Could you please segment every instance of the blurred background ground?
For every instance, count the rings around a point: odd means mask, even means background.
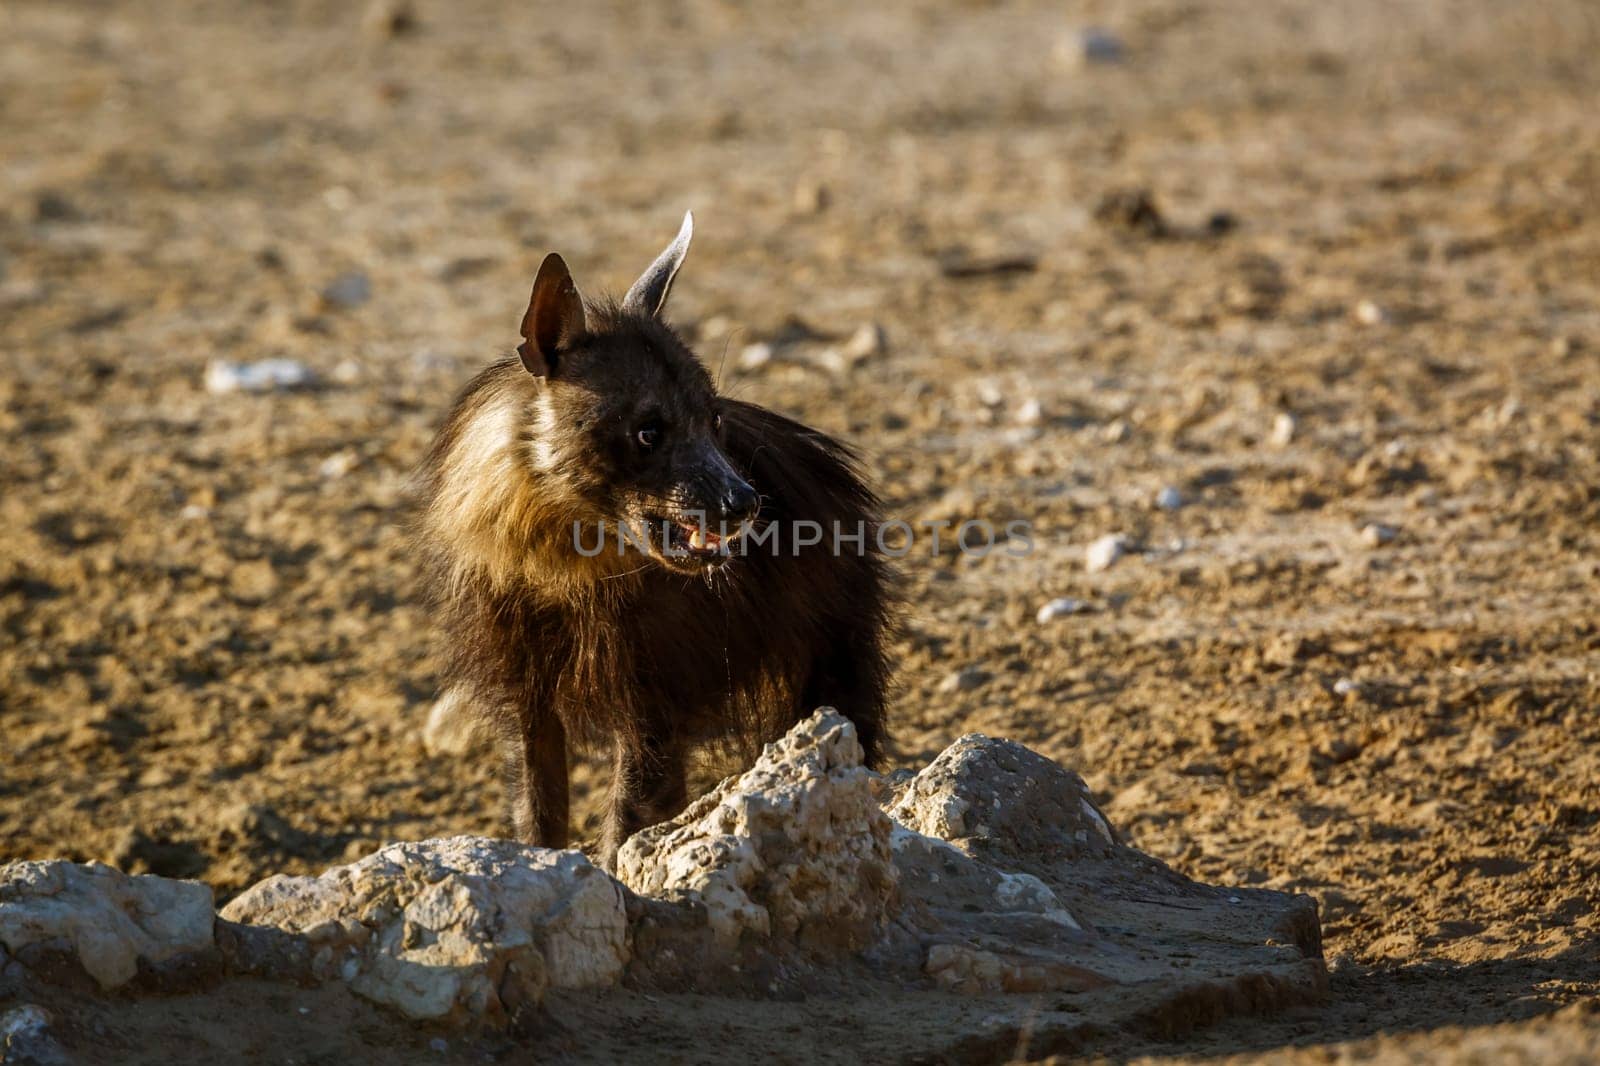
[[[1600,1024],[1580,1007],[1600,986],[1600,117],[1600,16],[1590,4],[1225,2],[657,5],[12,2],[0,9],[0,516],[0,859],[65,856],[210,881],[224,898],[271,871],[314,871],[384,840],[499,829],[492,757],[430,756],[419,739],[437,677],[403,528],[405,480],[454,393],[478,365],[510,348],[536,263],[559,248],[586,289],[623,288],[694,208],[699,228],[671,313],[732,391],[859,442],[896,516],[1032,522],[1030,556],[913,555],[895,718],[902,762],[917,764],[968,730],[1012,737],[1082,771],[1136,844],[1198,878],[1313,893],[1321,902],[1334,991],[1328,1006],[1117,1053],[1337,1060],[1594,1056]],[[258,393],[208,391],[208,363],[293,359],[317,376],[312,388]],[[592,831],[602,776],[579,765],[577,814]],[[1115,566],[1091,573],[1084,547],[1112,533],[1127,539]],[[1041,624],[1038,608],[1063,597],[1074,609]]]

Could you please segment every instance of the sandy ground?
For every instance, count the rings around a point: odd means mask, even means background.
[[[586,289],[623,288],[694,207],[700,226],[672,311],[729,390],[858,441],[898,517],[1032,522],[1029,556],[913,553],[895,720],[902,762],[915,765],[969,730],[1014,737],[1082,771],[1135,843],[1197,878],[1307,892],[1321,900],[1334,995],[1328,1005],[1265,1021],[1233,1022],[1169,1043],[1111,1042],[1101,1054],[1315,1061],[1600,1054],[1600,1020],[1580,1005],[1600,990],[1600,428],[1600,18],[1588,4],[1178,2],[740,5],[702,0],[656,5],[421,4],[410,33],[378,34],[346,3],[14,3],[0,7],[0,427],[9,445],[0,456],[0,858],[64,856],[210,881],[224,898],[272,870],[312,871],[388,840],[499,828],[492,757],[429,757],[418,739],[438,675],[402,527],[406,480],[453,394],[477,366],[510,348],[535,266],[558,248]],[[321,378],[317,388],[258,395],[208,393],[209,360],[298,359]],[[352,1028],[336,1004],[300,1032],[412,1047],[378,1021]],[[1084,62],[1075,29],[1095,23],[1121,38],[1123,62]],[[575,770],[582,829],[593,831],[602,776],[587,762]],[[1087,572],[1084,546],[1118,532],[1130,550],[1111,570]],[[853,362],[844,338],[875,322],[887,349]],[[1042,625],[1034,612],[1058,596],[1084,608]],[[742,353],[761,342],[774,357],[751,369]]]

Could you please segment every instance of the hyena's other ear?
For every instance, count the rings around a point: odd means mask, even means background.
[[[517,348],[524,367],[535,376],[549,376],[555,372],[561,353],[583,337],[586,331],[586,322],[583,302],[562,256],[552,252],[544,259],[534,282],[528,308],[523,318],[520,331],[525,342]]]
[[[686,212],[679,232],[676,237],[629,289],[623,301],[623,309],[654,317],[659,314],[665,303],[672,283],[687,254],[693,231],[693,212]]]

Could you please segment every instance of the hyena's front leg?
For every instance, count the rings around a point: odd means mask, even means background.
[[[569,790],[566,733],[561,721],[551,710],[525,704],[502,732],[502,751],[505,761],[505,782],[510,819],[518,840],[541,847],[563,848],[568,844],[569,824]]]
[[[614,752],[612,785],[609,808],[599,856],[601,865],[608,871],[615,872],[617,852],[628,837],[640,829],[668,819],[679,813],[687,804],[685,750],[681,745],[662,735],[647,735],[641,738],[619,738]]]

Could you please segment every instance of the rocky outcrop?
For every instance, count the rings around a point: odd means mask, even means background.
[[[143,969],[154,972],[205,955],[213,948],[213,898],[211,888],[200,883],[147,876],[131,876],[105,865],[29,861],[0,866],[0,945],[20,964],[44,971],[59,961],[77,967],[105,989],[115,989],[135,979]]]
[[[725,781],[669,822],[643,830],[622,846],[616,880],[574,853],[467,836],[394,845],[318,877],[269,877],[230,903],[213,925],[205,886],[64,863],[20,863],[0,872],[0,973],[29,968],[46,944],[112,988],[162,961],[213,948],[231,971],[302,982],[341,982],[358,995],[418,1021],[505,1024],[564,989],[653,989],[777,997],[864,982],[896,989],[1003,998],[982,1000],[981,1027],[939,1046],[941,1054],[998,1054],[1023,1034],[1037,1047],[1070,1047],[1087,1026],[1136,1025],[1162,1031],[1237,1011],[1266,1009],[1317,997],[1325,984],[1314,905],[1300,896],[1198,885],[1124,844],[1078,776],[1016,743],[964,736],[919,773],[881,776],[867,770],[851,723],[824,708],[767,748],[750,771]]]
[[[220,915],[226,922],[270,927],[310,943],[309,975],[317,979],[342,978],[358,994],[420,1020],[504,1019],[540,1001],[547,987],[580,988],[616,984],[628,960],[627,921],[621,887],[577,852],[528,848],[508,841],[460,837],[389,846],[355,863],[330,870],[318,877],[272,876],[233,900]],[[245,961],[242,947],[235,954],[246,969],[269,969],[257,955]]]
[[[1014,742],[970,734],[959,739],[919,773],[891,788],[890,815],[904,827],[947,841],[994,860],[1047,856],[1068,858],[1108,856],[1119,841],[1079,775]]]
[[[862,751],[850,723],[835,713],[817,713],[766,749],[749,772],[724,782],[672,820],[637,833],[624,844],[618,858],[618,878],[638,894],[702,904],[712,933],[729,945],[746,936],[824,954],[865,948],[899,909],[890,843],[891,823],[873,797],[873,774],[862,766]]]

